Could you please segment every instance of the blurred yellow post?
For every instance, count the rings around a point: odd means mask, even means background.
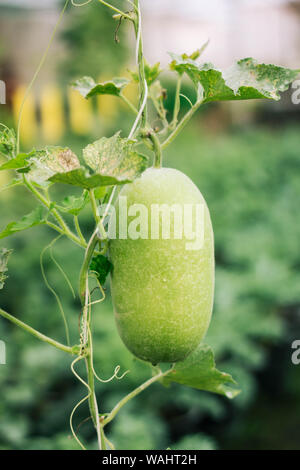
[[[136,107],[138,107],[138,98],[139,94],[138,89],[138,85],[139,84],[132,81],[124,88],[123,93],[123,95]],[[130,79],[128,80],[133,80],[130,74],[127,70],[124,70],[120,72],[120,77],[124,77]],[[122,101],[122,105],[128,112],[128,108],[127,104]]]
[[[65,130],[64,108],[63,103],[62,95],[59,89],[53,85],[48,85],[43,88],[40,99],[41,119],[41,123],[44,140],[48,143],[55,144],[59,142],[63,135]]]
[[[97,104],[98,112],[100,117],[106,124],[110,125],[114,120],[118,112],[118,100],[119,99],[114,96],[108,95],[99,95],[97,98]],[[99,83],[103,83],[109,79],[106,77],[101,76],[100,78],[99,76]]]
[[[80,135],[84,135],[88,134],[92,131],[94,122],[92,106],[91,102],[82,97],[79,92],[73,89],[69,89],[68,93],[69,105],[69,114],[70,124],[71,130],[75,133]]]
[[[21,125],[20,130],[20,140],[22,144],[26,147],[32,146],[37,136],[38,132],[38,128],[36,114],[36,105],[34,96],[30,93],[27,98],[23,109]],[[14,119],[17,125],[20,110],[24,95],[26,91],[26,87],[20,85],[16,90],[12,98],[13,111]]]

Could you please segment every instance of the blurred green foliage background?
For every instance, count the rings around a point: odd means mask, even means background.
[[[244,124],[237,119],[230,122],[228,106],[205,107],[191,125],[166,152],[164,164],[184,171],[202,191],[210,209],[215,233],[216,253],[216,289],[214,315],[206,340],[215,350],[218,367],[233,374],[242,389],[242,394],[232,401],[203,392],[174,385],[168,390],[157,383],[126,406],[109,429],[109,437],[119,449],[269,449],[299,449],[300,405],[300,368],[291,363],[291,342],[300,336],[300,222],[299,218],[300,184],[300,136],[298,127],[285,113],[278,124],[264,105],[254,109],[254,118]],[[73,407],[86,393],[70,371],[70,358],[33,338],[6,321],[0,320],[0,337],[7,344],[7,366],[0,366],[0,449],[78,449],[70,434],[68,420]],[[10,276],[4,290],[0,292],[1,306],[36,328],[64,342],[63,323],[55,300],[43,282],[39,263],[40,251],[56,236],[45,228],[36,228],[4,241],[0,245],[15,249],[9,263]],[[122,344],[116,330],[107,284],[107,301],[94,309],[93,319],[95,356],[95,369],[102,378],[110,377],[117,365],[131,372],[120,381],[115,380],[97,387],[101,411],[109,411],[120,398],[149,377],[150,369],[132,357]],[[62,38],[71,44],[67,61],[59,65],[61,77],[84,74],[97,75],[92,45],[97,33],[95,11],[86,9],[85,16],[69,21]],[[80,303],[72,295],[54,263],[46,255],[45,267],[49,281],[62,298],[74,344],[77,340]],[[35,205],[33,198],[20,187],[12,191],[1,192],[1,226],[28,213]],[[83,251],[61,238],[54,247],[55,257],[64,268],[76,289]],[[100,129],[100,133],[110,133],[122,127],[126,130],[133,118],[122,109],[118,119]],[[90,140],[100,135],[80,137],[67,133],[63,142],[77,152]],[[90,448],[97,446],[90,421],[81,424],[79,432]],[[80,217],[85,233],[91,233],[94,224],[87,208]],[[107,58],[105,72],[110,68],[114,76],[115,58],[107,40],[105,45]],[[82,405],[74,419],[78,426],[88,415],[87,405]],[[167,77],[165,81],[171,98],[174,84]],[[57,191],[52,194],[59,201],[67,192]],[[118,56],[127,59],[128,54],[122,42],[125,53]],[[98,15],[104,21],[103,11],[100,7]],[[83,20],[92,27],[81,27]],[[108,14],[106,28],[111,31]],[[244,104],[240,110],[243,114],[248,105]]]

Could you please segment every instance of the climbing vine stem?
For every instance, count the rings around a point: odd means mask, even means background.
[[[41,333],[28,325],[15,317],[4,310],[0,308],[0,315],[16,325],[37,338],[42,341],[51,345],[60,350],[68,353],[74,355],[78,354],[80,350],[80,347],[76,345],[71,347],[60,343],[49,337]]]
[[[202,104],[202,99],[198,99],[196,102],[182,119],[174,130],[162,144],[161,146],[163,150],[164,149],[173,142],[173,141],[184,128]]]

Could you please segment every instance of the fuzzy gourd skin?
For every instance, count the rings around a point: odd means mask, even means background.
[[[175,362],[183,360],[196,348],[203,338],[209,326],[212,311],[214,287],[214,249],[213,232],[209,212],[204,199],[199,190],[189,178],[178,170],[165,168],[159,169],[150,168],[132,183],[124,186],[120,194],[127,197],[128,208],[132,204],[143,204],[148,207],[150,212],[151,204],[204,204],[204,246],[199,250],[186,250],[186,243],[190,241],[185,238],[178,240],[174,239],[164,240],[160,232],[159,239],[116,239],[110,241],[110,255],[113,266],[111,278],[111,289],[116,321],[121,338],[129,350],[140,359],[156,364],[163,362]],[[171,224],[171,235],[174,230],[174,224]],[[117,221],[119,215],[117,206]],[[129,222],[135,217],[128,218]]]

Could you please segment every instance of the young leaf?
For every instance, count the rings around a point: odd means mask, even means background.
[[[84,191],[82,195],[79,197],[73,196],[69,196],[65,198],[62,202],[62,206],[60,208],[62,211],[67,212],[73,215],[77,216],[81,211],[86,206],[89,201],[89,196],[87,191]]]
[[[187,60],[185,59],[190,59],[194,61],[198,59],[200,57],[207,47],[209,43],[209,40],[207,40],[200,49],[198,49],[191,54],[190,55],[186,54],[185,53],[181,55],[181,58]]]
[[[112,80],[102,83],[96,84],[93,78],[85,76],[79,79],[72,84],[73,88],[80,92],[83,97],[87,99],[92,97],[96,95],[109,95],[120,96],[121,91],[129,84],[129,80],[125,78],[113,78]]]
[[[147,166],[147,158],[143,155],[139,154],[133,150],[134,141],[129,141],[120,137],[119,132],[110,138],[102,138],[92,144],[88,145],[83,151],[83,156],[86,163],[93,171],[103,176],[115,178],[119,183],[131,181],[145,170]]]
[[[175,70],[181,74],[185,72],[192,80],[197,87],[201,85],[203,89],[203,102],[231,100],[235,100],[258,99],[262,98],[280,100],[280,92],[287,90],[290,84],[298,75],[300,70],[293,70],[273,65],[260,64],[251,58],[242,59],[234,65],[223,72],[217,69],[211,64],[200,64],[184,55],[180,56],[171,53],[173,60],[170,66],[172,70]]]
[[[7,273],[8,269],[7,267],[8,259],[10,255],[12,252],[12,250],[8,250],[4,248],[3,247],[0,251],[0,289],[3,289],[5,281],[8,277],[6,273]]]
[[[160,68],[160,64],[159,62],[155,64],[152,66],[149,64],[144,60],[144,64],[145,76],[148,86],[151,86],[155,81],[158,77],[162,71]],[[135,82],[139,83],[139,76],[137,72],[130,72],[132,77]]]
[[[92,259],[90,266],[90,270],[95,272],[100,283],[102,287],[103,286],[106,280],[106,279],[112,268],[112,265],[108,258],[102,255],[98,255]]]
[[[80,168],[80,162],[76,155],[68,148],[49,146],[45,150],[37,152],[30,158],[30,163],[31,165],[30,170],[27,174],[28,179],[40,185],[45,185],[51,176],[58,174],[63,174]]]
[[[17,144],[16,141],[16,137],[15,133],[13,129],[9,129],[6,127],[2,127],[2,125],[1,124],[0,131],[0,154],[9,159],[13,158],[15,156]]]
[[[229,384],[235,385],[236,383],[231,376],[216,369],[213,351],[208,345],[200,344],[196,350],[184,361],[176,363],[174,367],[164,379],[164,383],[167,385],[174,382],[194,388],[224,395],[229,398],[233,398],[240,392]]]
[[[46,214],[47,216],[47,210],[40,206],[38,207],[30,213],[26,215],[18,222],[12,222],[7,225],[5,229],[0,232],[0,239],[7,237],[17,232],[39,225],[45,224],[47,219]]]

